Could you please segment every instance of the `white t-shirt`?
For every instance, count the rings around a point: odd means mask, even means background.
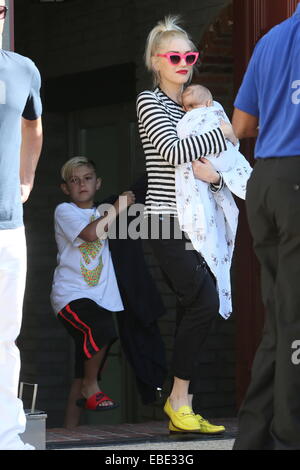
[[[117,282],[107,239],[90,242],[86,242],[78,237],[82,230],[90,223],[101,216],[96,208],[86,209],[81,209],[73,203],[62,203],[55,209],[55,234],[58,250],[58,265],[55,270],[51,294],[51,303],[56,314],[72,301],[81,298],[89,298],[102,307],[110,311],[120,311],[124,310]]]

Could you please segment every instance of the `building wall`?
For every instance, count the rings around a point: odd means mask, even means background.
[[[219,0],[187,0],[183,2],[175,0],[121,0],[100,1],[96,0],[76,0],[59,4],[28,4],[28,0],[18,0],[15,13],[16,51],[32,58],[40,69],[44,82],[51,78],[118,65],[134,63],[136,67],[136,93],[151,86],[151,81],[143,65],[144,44],[148,33],[157,20],[169,13],[180,13],[195,42],[200,43],[204,32],[231,1]],[[52,228],[53,209],[61,200],[58,172],[65,160],[77,150],[71,128],[77,113],[66,111],[46,112],[44,116],[45,144],[36,179],[36,185],[30,201],[25,208],[25,218],[28,241],[28,278],[24,309],[24,322],[19,342],[22,352],[22,379],[39,383],[38,407],[48,412],[48,425],[62,425],[63,410],[72,373],[71,347],[68,337],[58,325],[52,313],[49,300],[52,276],[56,260],[56,249]],[[235,326],[234,317],[226,322],[219,318],[208,340],[201,359],[201,372],[203,376],[201,391],[196,397],[197,403],[202,412],[208,416],[226,416],[235,414],[235,347],[234,338]],[[159,269],[146,245],[145,254],[151,271],[163,296],[167,311],[166,317],[161,320],[160,325],[169,358],[172,352],[175,312],[174,298],[164,282]],[[128,404],[129,413],[120,415],[121,420],[161,419],[163,415],[160,404],[145,407],[139,404],[138,413],[134,404]],[[143,158],[137,142],[135,167],[126,173],[122,184],[129,184],[137,169],[143,168]],[[134,113],[135,102],[119,104],[120,113],[126,108],[125,119]],[[219,96],[227,100],[228,110],[231,102],[227,95],[231,93],[230,85],[218,90]],[[136,392],[126,365],[122,369],[125,376],[126,387]],[[214,65],[207,64],[206,73],[208,77]],[[99,113],[107,112],[108,108],[99,108]],[[99,89],[100,97],[105,95],[105,90]],[[232,76],[232,68],[225,76]],[[118,79],[122,87],[122,73]],[[215,59],[221,55],[215,50]],[[169,390],[167,382],[165,394]],[[106,390],[112,394],[114,390]]]

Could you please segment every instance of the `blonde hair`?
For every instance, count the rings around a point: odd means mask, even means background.
[[[95,171],[95,174],[97,172],[95,163],[91,160],[90,160],[83,156],[78,156],[72,158],[65,163],[61,169],[61,177],[64,182],[66,182],[73,176],[73,172],[75,168],[77,168],[81,166],[87,166],[91,168]]]
[[[155,27],[151,31],[148,36],[146,44],[145,55],[145,63],[148,70],[153,73],[153,78],[154,86],[158,85],[160,80],[159,75],[155,70],[153,66],[152,59],[156,54],[162,42],[168,40],[178,37],[186,40],[190,45],[191,49],[196,51],[196,47],[190,38],[187,32],[179,25],[180,17],[178,16],[167,16],[163,20],[159,21]]]

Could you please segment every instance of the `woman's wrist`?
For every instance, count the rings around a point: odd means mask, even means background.
[[[219,176],[219,182],[217,183],[211,183],[210,186],[211,191],[215,193],[219,192],[224,186],[224,182],[222,174],[218,172]]]
[[[214,176],[212,178],[210,182],[210,184],[217,185],[219,185],[221,180],[221,176],[219,172],[216,171]]]

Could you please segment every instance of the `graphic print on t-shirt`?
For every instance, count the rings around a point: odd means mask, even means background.
[[[90,242],[86,242],[80,245],[79,248],[83,259],[80,261],[80,265],[81,273],[84,279],[88,286],[93,287],[98,284],[100,279],[103,266],[102,256],[97,257],[101,251],[103,244],[98,238],[96,241]],[[93,268],[89,270],[89,265],[91,265],[93,260],[95,260],[98,259],[97,265]],[[91,223],[95,220],[95,216],[91,216],[90,223]]]

